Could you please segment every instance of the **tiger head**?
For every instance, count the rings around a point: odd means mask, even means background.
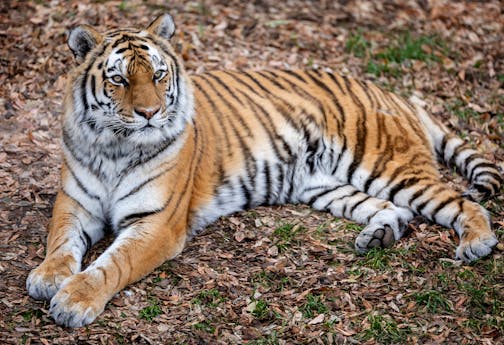
[[[190,83],[180,62],[169,42],[175,31],[175,26],[171,15],[165,14],[158,17],[144,30],[125,29],[109,31],[103,34],[86,25],[81,25],[71,30],[68,36],[68,43],[79,65],[71,81],[71,109],[67,110],[67,124],[77,130],[84,130],[96,134],[101,139],[108,138],[121,141],[128,141],[136,145],[149,145],[172,139],[180,133],[192,116],[193,109]]]

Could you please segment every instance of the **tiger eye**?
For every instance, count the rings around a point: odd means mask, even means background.
[[[155,72],[154,75],[154,79],[157,80],[161,79],[164,75],[164,71],[160,70],[159,70]]]
[[[124,79],[119,75],[115,75],[111,77],[111,80],[115,83],[123,83]]]

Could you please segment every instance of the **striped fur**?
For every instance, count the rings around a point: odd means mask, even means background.
[[[302,203],[367,225],[356,239],[356,250],[361,253],[378,246],[389,246],[402,237],[409,221],[417,214],[457,231],[461,239],[456,256],[468,262],[489,254],[497,239],[491,230],[488,214],[480,205],[462,196],[441,181],[437,161],[455,166],[472,183],[467,195],[475,199],[492,196],[499,191],[503,179],[496,167],[454,135],[425,111],[418,100],[407,101],[372,84],[326,72],[277,70],[250,72],[219,71],[188,77],[168,41],[175,29],[171,17],[164,14],[143,31],[127,29],[100,34],[90,27],[82,26],[70,32],[69,44],[80,64],[70,77],[63,121],[63,149],[62,186],[57,198],[49,231],[46,260],[28,276],[27,287],[31,297],[51,300],[50,312],[58,324],[76,327],[92,322],[115,293],[181,252],[186,241],[218,217],[259,205]],[[116,241],[94,262],[81,272],[81,261],[86,251],[102,237],[108,227],[117,235]]]

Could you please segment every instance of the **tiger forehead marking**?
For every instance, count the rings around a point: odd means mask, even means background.
[[[61,178],[61,189],[56,200],[49,232],[46,259],[27,278],[27,288],[32,298],[51,299],[50,313],[57,323],[75,327],[90,323],[102,312],[108,300],[123,288],[181,252],[187,239],[219,217],[260,205],[302,203],[366,225],[355,240],[355,251],[363,253],[375,247],[389,247],[406,233],[408,223],[416,214],[447,227],[454,228],[461,239],[455,255],[467,262],[488,255],[497,242],[485,210],[478,204],[464,198],[440,179],[436,159],[447,164],[453,163],[472,185],[467,195],[475,199],[491,196],[499,191],[503,179],[495,165],[473,150],[415,102],[406,100],[374,85],[322,70],[218,71],[188,77],[169,42],[176,28],[170,15],[159,17],[143,31],[116,30],[104,36],[89,26],[80,26],[70,32],[68,43],[81,66],[70,77],[62,128],[64,157]],[[118,236],[111,246],[81,273],[81,263],[85,252],[103,236],[109,225]]]
[[[122,73],[123,75],[133,74],[140,70],[154,72],[159,69],[167,66],[159,50],[154,47],[154,44],[146,41],[132,42],[135,38],[130,36],[130,39],[119,47],[113,48],[107,61],[106,66],[107,72],[113,71]],[[120,43],[121,39],[118,40]]]

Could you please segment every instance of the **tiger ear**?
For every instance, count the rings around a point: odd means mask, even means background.
[[[172,16],[168,14],[162,14],[155,19],[147,28],[147,31],[152,34],[157,35],[169,40],[175,32],[175,25]]]
[[[68,35],[68,45],[72,51],[78,63],[82,63],[89,52],[104,39],[101,34],[91,27],[87,25],[79,25],[71,30]]]

